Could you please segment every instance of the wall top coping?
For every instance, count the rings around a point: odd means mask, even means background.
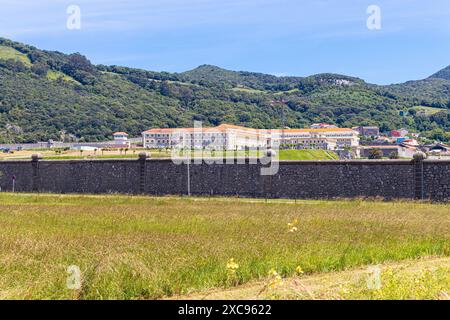
[[[319,165],[327,165],[331,164],[340,165],[409,165],[416,162],[413,160],[325,160],[321,161],[277,161],[281,165],[310,165],[314,164]],[[139,158],[125,159],[82,159],[60,160],[47,160],[43,159],[39,159],[39,162],[59,164],[72,163],[109,163],[114,162],[119,163],[123,162],[130,163],[137,162],[138,164]],[[2,163],[7,164],[16,164],[33,162],[31,159],[27,160],[4,160],[0,161],[0,166]],[[428,159],[423,161],[425,163],[429,163],[450,164],[450,159]],[[168,158],[153,158],[149,159],[146,159],[146,162],[172,162],[172,160]],[[246,163],[250,162],[247,158]]]

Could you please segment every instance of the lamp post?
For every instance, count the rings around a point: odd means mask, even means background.
[[[191,190],[190,186],[191,188],[190,177],[190,154],[188,155],[187,172],[188,188],[188,195],[190,198],[191,194]]]
[[[188,149],[188,151],[186,155],[187,163],[187,185],[188,197],[192,196],[191,195],[191,190],[190,173],[190,154],[192,150],[190,149]]]

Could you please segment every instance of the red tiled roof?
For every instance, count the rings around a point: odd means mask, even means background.
[[[321,128],[319,129],[287,129],[283,130],[279,129],[273,131],[277,131],[281,132],[283,131],[288,133],[291,132],[293,133],[298,132],[306,132],[304,133],[313,132],[348,132],[355,131],[349,128]]]

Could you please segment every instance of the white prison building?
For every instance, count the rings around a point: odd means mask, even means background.
[[[218,150],[237,150],[263,148],[273,145],[278,145],[282,148],[303,149],[313,149],[334,150],[350,148],[359,154],[359,132],[346,128],[299,129],[273,130],[244,128],[244,127],[224,124],[217,127],[207,128],[153,129],[143,132],[144,147],[152,149],[171,148],[193,148],[197,149],[208,148]]]

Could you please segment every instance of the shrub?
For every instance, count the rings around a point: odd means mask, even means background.
[[[382,159],[383,157],[383,152],[381,150],[375,149],[373,149],[369,151],[369,153],[368,158],[371,159]]]
[[[393,151],[395,152],[391,152],[389,155],[389,159],[399,159],[399,155],[397,151]]]

